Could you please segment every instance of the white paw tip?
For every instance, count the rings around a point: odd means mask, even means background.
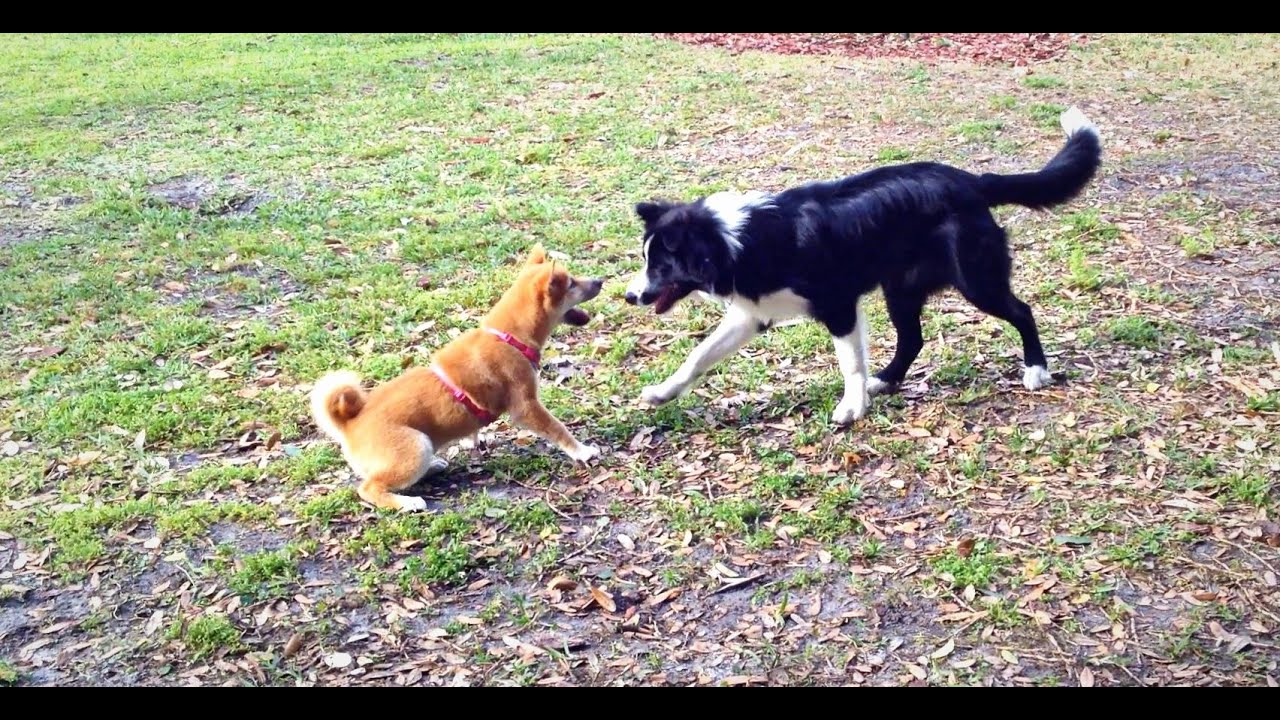
[[[1097,134],[1097,128],[1087,116],[1077,106],[1073,106],[1061,114],[1060,119],[1061,127],[1068,137],[1074,136],[1076,134],[1083,131],[1088,131]]]
[[[888,387],[888,383],[875,376],[872,376],[867,379],[866,388],[868,394],[874,396],[884,391]]]
[[[425,510],[427,506],[425,499],[418,496],[403,496],[397,495],[396,498],[400,512],[412,512]]]
[[[866,414],[868,403],[864,400],[861,404],[849,403],[842,401],[833,412],[832,417],[833,422],[838,425],[847,425],[855,421],[862,419]]]
[[[643,389],[641,395],[641,400],[646,403],[652,405],[660,405],[670,400],[672,393],[669,393],[665,387],[661,386],[650,386]]]
[[[596,458],[600,455],[600,451],[597,447],[590,445],[583,445],[574,456],[574,459],[579,462],[586,463]]]
[[[1029,366],[1024,369],[1023,385],[1029,390],[1038,390],[1054,382],[1052,376],[1044,366]]]

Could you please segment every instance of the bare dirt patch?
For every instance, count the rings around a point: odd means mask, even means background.
[[[1073,44],[1082,44],[1088,40],[1084,34],[1058,33],[667,33],[658,35],[689,44],[725,48],[735,52],[762,51],[788,55],[835,55],[864,58],[906,58],[929,62],[965,60],[973,62],[1021,66],[1055,59],[1064,55]]]

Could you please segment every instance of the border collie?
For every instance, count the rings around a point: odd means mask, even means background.
[[[928,296],[952,286],[979,310],[1013,324],[1022,337],[1024,360],[1023,386],[1033,391],[1052,382],[1031,310],[1010,288],[1011,262],[1006,234],[989,209],[1009,203],[1042,210],[1073,200],[1093,178],[1101,162],[1101,142],[1095,125],[1075,106],[1059,117],[1068,141],[1040,172],[1010,175],[977,175],[940,163],[916,163],[883,167],[835,181],[805,184],[776,194],[720,192],[690,203],[642,202],[634,208],[644,225],[643,268],[628,285],[625,301],[664,313],[695,290],[724,304],[727,312],[719,326],[695,348],[679,369],[662,383],[644,388],[640,399],[655,406],[684,394],[705,371],[781,320],[809,317],[825,325],[832,336],[845,387],[831,420],[842,426],[865,416],[871,396],[899,385],[923,346],[920,317]],[[898,338],[895,354],[885,369],[869,377],[865,319],[858,306],[861,297],[880,286]]]

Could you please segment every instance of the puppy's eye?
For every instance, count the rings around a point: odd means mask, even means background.
[[[576,280],[572,278],[570,278],[568,284],[568,288],[572,288],[576,286]]]

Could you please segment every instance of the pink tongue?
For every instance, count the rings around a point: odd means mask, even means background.
[[[670,309],[674,305],[675,297],[678,291],[675,286],[664,288],[664,289],[654,303],[654,307],[655,313],[660,314],[664,313]]]

